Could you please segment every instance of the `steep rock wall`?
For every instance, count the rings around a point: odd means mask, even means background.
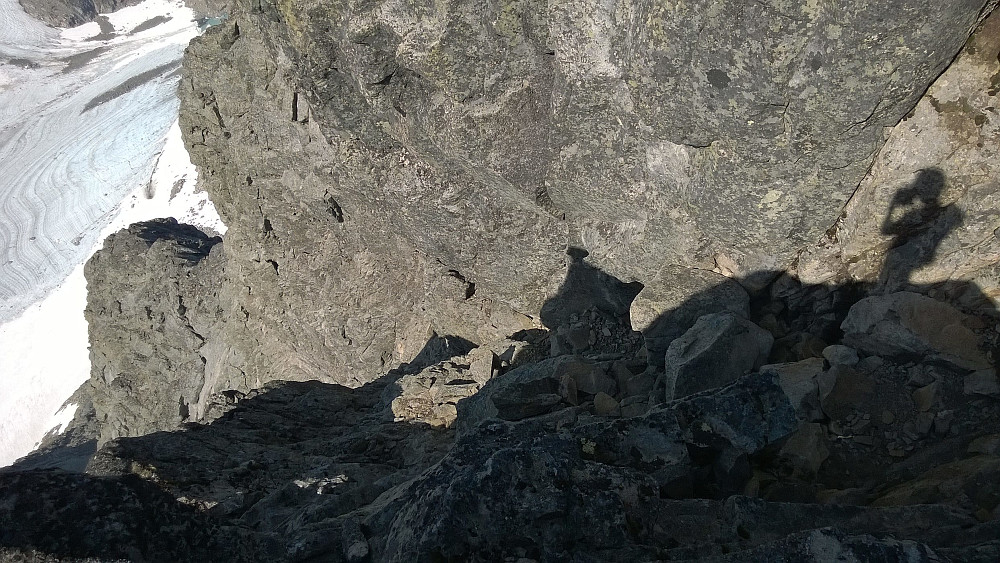
[[[245,370],[296,379],[349,365],[386,366],[413,358],[404,335],[454,333],[477,343],[483,335],[468,334],[470,313],[490,327],[531,325],[514,311],[533,315],[564,279],[567,244],[585,247],[593,264],[625,281],[649,282],[665,264],[710,269],[737,276],[788,267],[800,251],[832,226],[870,167],[887,130],[909,112],[933,79],[947,66],[987,7],[982,0],[943,3],[917,1],[827,5],[784,2],[747,3],[735,1],[680,4],[564,2],[236,2],[230,21],[195,41],[186,57],[181,119],[189,151],[227,224],[229,340],[244,343]],[[451,293],[439,287],[450,277],[461,282]]]
[[[120,436],[136,436],[175,428],[181,423],[200,419],[204,409],[204,395],[224,370],[224,358],[215,339],[209,341],[220,321],[218,289],[224,254],[218,237],[210,237],[193,227],[168,219],[136,224],[109,237],[104,246],[87,264],[88,302],[85,314],[89,325],[92,372],[88,385],[100,431],[98,438],[101,443]]]

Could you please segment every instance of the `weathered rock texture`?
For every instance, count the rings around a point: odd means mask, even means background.
[[[113,12],[122,8],[140,3],[142,0],[20,0],[21,5],[29,15],[52,26],[63,27],[74,27],[95,20],[99,14]]]
[[[993,5],[982,1],[815,4],[790,2],[444,2],[236,1],[231,19],[193,43],[186,58],[181,121],[192,156],[229,229],[224,243],[169,220],[139,224],[115,235],[88,266],[94,373],[82,397],[94,398],[70,432],[0,476],[0,558],[51,557],[297,561],[807,561],[819,559],[992,562],[1000,559],[1000,391],[995,364],[1000,345],[992,291],[970,282],[990,261],[993,214],[984,203],[954,247],[945,241],[995,186],[987,145],[995,87],[973,94],[995,68],[997,16],[990,17],[955,64],[917,101]],[[907,146],[907,123],[882,136],[916,105],[913,125],[965,135],[936,162],[893,161]],[[39,469],[69,466],[67,448],[100,442],[83,476]],[[162,523],[164,533],[125,524],[134,519]],[[24,500],[28,488],[46,490],[37,506]],[[911,164],[915,178],[894,177]]]
[[[948,69],[934,82],[914,109],[890,132],[869,173],[852,198],[836,228],[823,246],[804,253],[798,268],[799,275],[810,283],[848,279],[880,280],[896,289],[905,289],[907,285],[939,285],[943,296],[967,301],[967,307],[984,307],[974,296],[961,295],[964,285],[942,282],[974,282],[992,302],[984,306],[992,307],[1000,301],[1000,276],[996,267],[1000,259],[1000,217],[993,202],[1000,188],[1000,141],[1000,49],[1000,14],[991,15]]]
[[[120,436],[137,436],[160,430],[174,429],[182,422],[201,419],[209,390],[223,368],[214,349],[217,345],[206,341],[219,320],[218,289],[223,259],[221,239],[209,237],[196,228],[168,219],[137,224],[109,237],[102,248],[87,265],[85,271],[88,281],[88,305],[85,312],[90,329],[92,376],[90,383],[94,408],[102,427],[100,442]]]
[[[832,225],[874,161],[886,128],[897,124],[951,60],[987,6],[982,0],[955,2],[848,3],[834,7],[785,2],[748,3],[741,1],[663,5],[640,2],[599,3],[460,2],[434,6],[409,2],[235,2],[230,20],[191,44],[185,64],[181,119],[186,141],[204,183],[228,225],[226,274],[221,293],[228,320],[223,334],[250,378],[338,378],[344,367],[390,367],[412,359],[413,347],[401,342],[415,332],[459,336],[475,343],[507,335],[555,293],[571,263],[563,253],[568,244],[587,248],[591,264],[622,280],[648,283],[667,265],[713,269],[735,276],[784,267]]]

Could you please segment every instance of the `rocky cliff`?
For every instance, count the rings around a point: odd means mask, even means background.
[[[20,0],[20,4],[29,15],[52,26],[63,27],[74,27],[98,19],[99,14],[112,12],[125,7],[137,4],[142,0]]]
[[[167,219],[139,224],[113,235],[87,266],[93,371],[72,428],[0,476],[0,554],[8,558],[444,561],[785,560],[995,561],[1000,555],[1000,386],[995,365],[1000,349],[1000,218],[989,198],[998,193],[1000,18],[992,2],[733,2],[234,2],[230,19],[194,41],[185,56],[181,121],[189,152],[229,229],[223,241]]]
[[[430,5],[404,3],[236,5],[232,21],[193,43],[185,62],[182,121],[192,158],[232,232],[227,239],[227,301],[231,308],[224,341],[243,344],[236,366],[256,378],[337,378],[344,365],[369,371],[410,361],[423,342],[407,343],[414,333],[453,334],[477,343],[525,327],[565,278],[567,244],[587,249],[592,264],[620,280],[643,283],[653,295],[659,284],[696,285],[707,269],[739,280],[753,292],[772,280],[775,273],[798,265],[810,283],[874,279],[894,238],[870,218],[890,210],[891,194],[913,181],[919,169],[938,167],[944,176],[935,209],[970,208],[962,233],[942,224],[948,248],[979,246],[961,267],[932,270],[919,281],[969,280],[997,260],[996,216],[981,203],[996,186],[987,143],[998,127],[989,82],[997,71],[991,32],[963,58],[963,81],[947,80],[949,107],[928,103],[939,121],[967,122],[958,138],[947,137],[957,127],[902,125],[889,150],[879,153],[888,131],[909,113],[991,5],[912,2],[815,7],[740,2],[682,5],[670,10],[629,3],[619,5],[502,3]],[[977,164],[942,151],[874,170],[876,155],[950,143],[973,148]],[[257,354],[256,333],[269,334]]]

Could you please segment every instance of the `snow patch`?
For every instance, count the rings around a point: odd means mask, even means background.
[[[49,425],[51,428],[50,432],[56,434],[61,434],[65,431],[75,415],[79,405],[72,403],[67,403],[58,411],[55,414]]]
[[[59,36],[68,42],[81,42],[100,34],[100,27],[98,23],[94,22],[89,22],[73,28],[63,28]]]
[[[174,27],[186,25],[195,18],[192,10],[186,7],[182,1],[158,0],[146,0],[137,5],[123,8],[113,13],[105,14],[117,33],[129,33],[139,25],[158,17],[168,17],[172,20],[150,29],[158,30],[161,26],[170,27],[173,20],[182,20],[182,22],[173,23]]]
[[[86,283],[83,273],[84,264],[79,264],[62,284],[45,299],[31,306],[19,318],[0,326],[0,428],[0,467],[9,465],[35,448],[40,440],[54,428],[61,433],[76,411],[64,403],[90,376],[87,323],[82,313],[86,305]],[[197,173],[183,145],[179,125],[176,119],[168,132],[156,165],[148,183],[137,188],[120,203],[110,224],[102,229],[87,258],[102,247],[105,238],[135,222],[162,217],[172,217],[212,233],[225,234],[226,228],[206,193],[197,188]]]

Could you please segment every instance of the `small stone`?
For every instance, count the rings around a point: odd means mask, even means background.
[[[931,409],[935,401],[938,387],[938,383],[935,382],[915,390],[912,394],[912,398],[919,412],[925,412]]]
[[[832,434],[839,436],[845,435],[847,433],[844,427],[837,421],[831,421],[829,424],[829,429]]]
[[[890,447],[888,450],[889,455],[893,457],[899,457],[897,458],[905,457],[905,452],[902,448],[894,447]]]
[[[974,439],[970,444],[967,451],[970,453],[992,455],[1000,455],[1000,434],[993,434]]]
[[[612,397],[606,393],[600,392],[594,396],[594,413],[600,416],[617,416],[621,414],[618,402]]]
[[[862,372],[859,372],[848,366],[836,365],[830,368],[819,381],[821,388],[820,396],[822,409],[831,419],[841,419],[854,410],[856,406],[863,403],[874,392],[875,383],[871,376]],[[829,379],[833,379],[833,385],[826,394],[822,389],[829,384]]]
[[[566,333],[566,339],[571,348],[574,352],[580,352],[586,350],[590,343],[589,343],[591,331],[586,326],[580,325],[570,327]]]
[[[573,405],[578,405],[579,403],[576,381],[571,375],[567,374],[560,377],[559,395],[569,403]]]
[[[652,376],[643,373],[631,377],[626,381],[622,387],[621,393],[623,397],[638,396],[644,396],[648,394],[653,387],[654,381]]]
[[[954,419],[954,412],[950,410],[944,410],[946,411],[941,411],[935,416],[934,425],[934,432],[941,436],[947,435],[952,428],[952,422]]]
[[[766,314],[758,321],[758,325],[772,334],[776,339],[784,337],[787,333],[787,330],[774,314]]]
[[[827,343],[821,339],[811,334],[805,334],[799,342],[792,347],[792,350],[796,355],[799,360],[822,357],[823,350],[827,347]]]
[[[964,392],[967,396],[975,394],[980,395],[995,396],[1000,395],[1000,382],[997,378],[997,373],[995,369],[978,370],[968,375],[964,379]]]
[[[852,427],[853,432],[860,433],[868,429],[870,425],[870,420],[858,420]]]
[[[357,520],[349,518],[343,522],[342,531],[342,546],[344,553],[345,559],[350,562],[360,562],[366,560],[369,555],[370,548]]]
[[[883,424],[887,425],[891,425],[895,420],[895,416],[892,412],[888,410],[884,410],[881,415],[881,420]]]
[[[847,346],[841,345],[831,345],[823,349],[822,356],[832,365],[842,365],[853,366],[857,365],[860,361],[856,350]]]
[[[884,363],[883,357],[875,356],[869,356],[860,360],[856,367],[858,369],[869,373],[874,371],[881,367]]]
[[[781,456],[789,460],[797,467],[809,474],[815,474],[824,461],[829,457],[830,452],[826,445],[825,433],[821,425],[817,423],[808,423],[801,426],[785,443],[780,452]]]
[[[599,365],[576,358],[571,358],[559,364],[556,370],[556,375],[560,377],[560,381],[567,375],[575,381],[575,389],[579,392],[595,395],[602,391],[610,395],[616,392],[616,384],[613,378],[609,377]]]
[[[931,413],[924,412],[926,413],[919,413],[916,418],[915,425],[916,432],[921,436],[925,436],[929,434],[934,424],[935,416]]]
[[[619,388],[623,387],[628,380],[633,377],[634,373],[629,369],[626,362],[622,361],[617,361],[612,363],[608,371],[608,374],[613,377],[619,387]]]
[[[813,421],[823,418],[818,406],[819,401],[817,376],[823,372],[823,360],[816,358],[793,363],[763,365],[760,369],[761,374],[773,373],[778,375],[780,384],[800,418]],[[827,392],[832,388],[834,382],[830,381]]]
[[[854,442],[864,445],[869,446],[873,446],[875,442],[873,436],[861,435],[855,435],[853,438]]]
[[[626,418],[640,416],[646,413],[649,409],[649,404],[645,397],[633,396],[622,400],[620,404],[621,416]]]
[[[602,330],[602,332],[603,336],[607,337],[611,337],[612,333],[610,329],[606,327],[605,326]]]
[[[931,371],[926,369],[925,366],[918,365],[911,368],[908,371],[909,378],[906,385],[913,387],[922,387],[933,383],[935,380]]]
[[[492,351],[478,348],[468,355],[471,361],[470,370],[473,380],[483,385],[492,378],[495,372],[494,367],[497,362],[497,357]]]

